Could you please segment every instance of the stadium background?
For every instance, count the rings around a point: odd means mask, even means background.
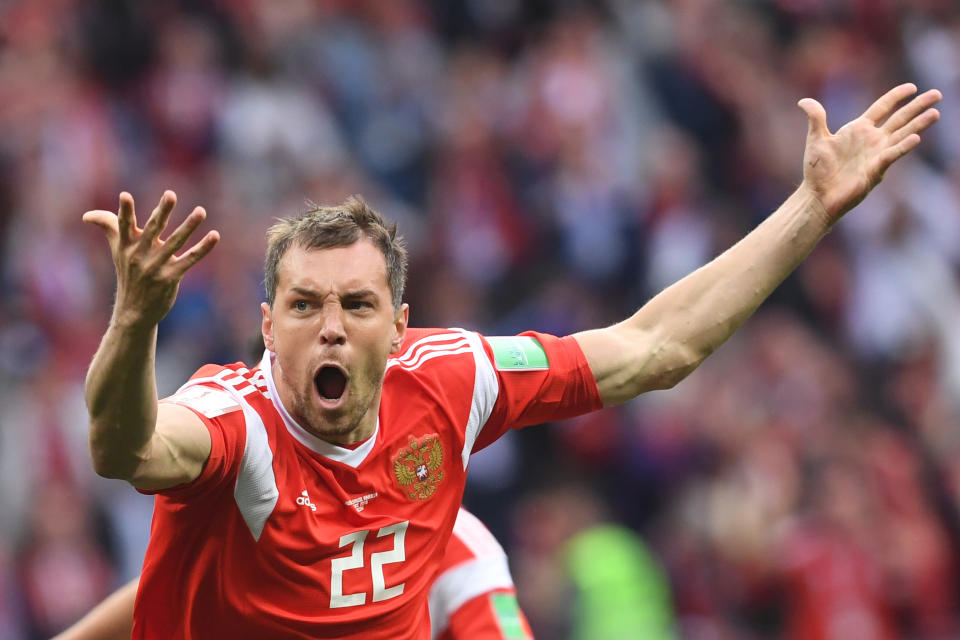
[[[139,570],[152,503],[126,486],[95,477],[88,461],[82,387],[85,368],[110,315],[113,268],[101,233],[79,224],[84,209],[114,207],[121,188],[134,193],[142,218],[167,186],[179,193],[179,215],[202,203],[224,240],[186,279],[175,308],[161,326],[157,366],[161,393],[170,392],[202,362],[244,360],[259,324],[264,230],[273,218],[358,193],[401,224],[413,252],[408,300],[415,326],[464,326],[499,335],[532,328],[562,334],[615,321],[732,242],[771,211],[797,184],[806,123],[794,102],[805,95],[822,100],[834,128],[859,113],[885,88],[906,80],[943,90],[942,119],[857,212],[836,229],[737,336],[680,386],[574,422],[515,433],[475,458],[466,503],[493,529],[509,551],[522,602],[541,638],[955,638],[960,636],[960,336],[955,326],[960,308],[960,11],[953,0],[608,0],[604,2],[210,0],[199,2],[32,0],[0,5],[0,535],[0,639],[49,637]]]

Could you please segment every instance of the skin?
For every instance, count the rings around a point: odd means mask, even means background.
[[[920,144],[920,133],[937,121],[940,113],[932,107],[943,97],[937,89],[925,92],[898,108],[899,104],[917,92],[915,85],[903,84],[884,94],[861,116],[831,134],[826,125],[826,112],[817,101],[807,98],[797,104],[807,114],[808,126],[801,185],[773,214],[739,242],[706,265],[661,292],[628,319],[610,327],[575,335],[587,358],[606,406],[619,404],[647,390],[670,388],[691,373],[704,359],[719,347],[757,308],[845,213],[857,205],[880,180],[891,164]]]
[[[610,327],[576,334],[606,406],[620,403],[651,389],[669,388],[691,372],[741,325],[843,215],[862,200],[894,162],[920,144],[920,134],[940,117],[933,105],[942,98],[936,89],[914,97],[916,86],[906,83],[887,92],[860,117],[831,134],[822,105],[809,98],[797,103],[809,119],[801,185],[769,218],[718,258],[661,292],[631,317]],[[175,202],[175,195],[167,191],[143,228],[137,227],[131,195],[122,193],[118,212],[90,211],[83,218],[106,232],[117,270],[118,292],[112,320],[88,372],[86,394],[91,424],[90,441],[95,470],[103,476],[125,479],[137,487],[155,489],[173,486],[197,478],[210,451],[209,435],[197,416],[181,406],[157,403],[154,364],[157,322],[171,309],[183,273],[213,248],[220,236],[212,231],[181,256],[175,255],[205,215],[199,206],[165,241],[160,239]],[[388,304],[384,260],[364,241],[348,247],[318,250],[291,249],[282,261],[277,301],[262,311],[265,345],[276,354],[275,382],[282,401],[307,430],[333,443],[352,443],[368,437],[376,426],[385,357],[399,347],[407,321],[407,308],[394,310]],[[325,403],[313,388],[313,374],[324,361],[340,364],[350,377],[347,391],[338,403]],[[364,288],[379,302],[373,311],[354,309],[352,294]],[[307,306],[298,309],[297,291]]]
[[[139,577],[137,577],[116,591],[96,606],[81,619],[56,636],[51,640],[129,640],[132,634],[133,624],[133,613]]]
[[[365,238],[352,245],[327,249],[306,249],[296,246],[288,250],[280,261],[276,296],[273,307],[262,302],[262,332],[266,347],[276,355],[272,373],[283,404],[300,425],[318,437],[337,444],[349,444],[367,439],[375,429],[387,357],[400,349],[408,319],[408,305],[393,311],[384,256],[371,241]],[[334,365],[343,370],[348,380],[345,391],[335,403],[320,397],[314,382],[315,374],[323,365]]]

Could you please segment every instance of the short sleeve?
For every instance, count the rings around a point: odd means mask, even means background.
[[[492,443],[508,429],[567,419],[602,408],[602,403],[595,380],[580,346],[571,335],[563,338],[536,332],[528,332],[509,338],[483,338],[484,352],[492,367],[498,387],[497,398],[490,416],[480,433],[472,450],[476,451]]]
[[[449,615],[447,626],[442,628],[437,640],[452,640],[460,638],[469,638],[473,640],[532,640],[533,636],[526,618],[519,606],[515,589],[511,588],[501,588],[486,592],[465,602]]]
[[[174,403],[188,408],[198,416],[209,432],[211,443],[211,451],[198,477],[191,482],[160,490],[142,490],[146,494],[159,494],[175,500],[184,500],[212,491],[221,486],[232,486],[232,481],[236,477],[242,457],[245,438],[244,414],[240,405],[232,395],[222,388],[212,384],[188,383],[174,394],[159,401],[163,403]]]

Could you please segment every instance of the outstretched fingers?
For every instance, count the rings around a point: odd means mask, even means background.
[[[127,244],[133,240],[133,230],[136,229],[136,223],[134,201],[132,195],[125,191],[120,194],[119,199],[118,212],[116,216],[116,220],[118,228],[119,237],[122,244]]]
[[[176,203],[176,195],[173,191],[167,190],[162,196],[157,206],[153,211],[144,226],[143,232],[140,240],[144,245],[149,246],[155,241],[166,226],[172,211]]]
[[[198,227],[206,219],[206,212],[202,207],[197,206],[163,243],[161,254],[164,259],[168,259],[176,253],[185,244],[188,239]]]
[[[881,127],[886,133],[894,134],[902,128],[910,123],[921,114],[926,115],[926,111],[942,99],[942,95],[940,91],[933,89],[919,95],[893,113]]]
[[[915,117],[897,130],[890,136],[890,145],[897,145],[905,139],[912,135],[921,133],[938,121],[940,117],[940,112],[934,108],[929,108],[920,115]]]
[[[879,159],[881,175],[895,162],[919,145],[921,139],[919,134],[913,133],[904,138],[898,143],[884,150],[880,155]]]
[[[118,227],[118,216],[112,212],[103,210],[92,210],[84,213],[82,217],[82,221],[87,224],[92,224],[101,228],[106,234],[108,239],[111,243],[115,242],[119,234]]]
[[[863,117],[874,124],[878,124],[889,116],[899,102],[916,93],[917,87],[912,83],[904,83],[892,89],[878,99],[864,112]]]
[[[219,241],[220,237],[219,233],[215,230],[211,230],[198,242],[188,250],[181,255],[172,259],[175,271],[179,278],[188,270],[211,251]]]

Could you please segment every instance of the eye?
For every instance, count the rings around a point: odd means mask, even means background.
[[[293,306],[296,311],[303,312],[307,311],[309,308],[309,303],[303,299],[295,301]]]
[[[368,301],[364,300],[352,300],[345,303],[345,308],[352,310],[365,310],[372,309],[373,307],[372,303]]]

